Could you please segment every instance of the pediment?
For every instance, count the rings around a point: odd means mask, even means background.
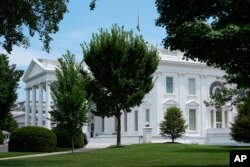
[[[144,100],[142,104],[144,105],[142,106],[147,106],[152,104],[147,100]]]
[[[173,105],[178,106],[178,102],[174,99],[166,99],[165,101],[164,99],[163,105]]]
[[[200,104],[195,100],[190,100],[192,101],[188,101],[186,104],[186,105],[191,106],[198,106]]]
[[[34,59],[33,59],[30,64],[24,75],[22,80],[25,82],[26,82],[30,79],[44,72],[45,70],[39,62]]]

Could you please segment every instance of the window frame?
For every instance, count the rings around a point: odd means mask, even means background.
[[[188,78],[188,94],[194,96],[195,96],[197,91],[196,90],[196,78]],[[195,92],[191,92],[190,85],[191,87],[191,81],[190,83],[191,80],[195,82],[193,82],[194,86],[194,87],[193,91]]]
[[[169,94],[174,94],[174,77],[172,76],[166,76],[166,93]],[[168,78],[171,78],[172,81],[171,82],[172,86],[171,84],[171,90],[172,91],[168,92]]]

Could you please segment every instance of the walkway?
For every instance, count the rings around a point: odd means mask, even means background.
[[[19,159],[22,158],[39,157],[53,155],[57,155],[71,153],[71,149],[70,151],[58,152],[48,153],[44,153],[29,155],[20,156],[14,157],[0,158],[0,162],[2,160]],[[102,143],[101,144],[97,143],[90,143],[83,148],[79,149],[75,149],[74,152],[76,153],[83,152],[87,152],[93,150],[99,149],[106,148],[110,146],[110,144],[106,144]],[[1,145],[0,147],[0,152],[4,152],[2,151],[1,150],[6,150],[7,146],[8,145]]]

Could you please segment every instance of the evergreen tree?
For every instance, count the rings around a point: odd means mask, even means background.
[[[17,98],[17,94],[16,91],[18,87],[18,83],[20,79],[20,78],[23,74],[23,72],[22,70],[18,70],[16,69],[16,65],[9,65],[9,60],[6,54],[0,54],[0,129],[5,130],[6,125],[7,121],[7,118],[10,113],[11,108],[14,104]]]
[[[87,116],[87,112],[89,111],[91,104],[90,98],[87,98],[87,95],[85,91],[86,86],[89,82],[89,78],[86,72],[83,74],[82,66],[76,64],[74,57],[69,51],[67,54],[63,55],[63,58],[58,58],[59,64],[58,68],[54,71],[56,72],[57,81],[53,83],[51,88],[52,92],[52,98],[54,102],[54,106],[52,108],[51,115],[51,119],[53,123],[58,125],[62,128],[71,136],[72,146],[72,154],[74,150],[74,138],[82,127],[88,121]]]
[[[161,135],[165,137],[169,137],[172,141],[173,143],[174,141],[174,140],[180,137],[185,133],[185,128],[186,130],[187,126],[185,126],[185,121],[183,117],[182,112],[179,108],[175,107],[171,107],[167,109],[167,111],[164,116],[164,120],[160,123],[160,127]]]
[[[96,105],[96,110],[92,112],[97,116],[106,117],[110,117],[114,116],[117,120],[117,146],[121,146],[121,116],[122,112],[130,112],[132,107],[140,105],[144,97],[153,87],[153,75],[158,65],[159,60],[156,49],[149,49],[141,36],[134,36],[132,31],[126,32],[122,26],[122,28],[114,25],[110,32],[101,29],[99,34],[94,34],[89,44],[82,45],[83,49],[84,59],[90,70],[93,76],[91,83],[90,91],[93,95],[93,100]]]
[[[250,96],[248,96],[243,102],[242,104],[239,104],[238,109],[238,114],[235,118],[234,124],[233,122],[232,124],[231,131],[231,135],[235,141],[241,142],[250,143]]]

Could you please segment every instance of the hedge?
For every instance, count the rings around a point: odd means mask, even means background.
[[[57,141],[57,146],[59,147],[70,148],[72,147],[71,136],[67,134],[67,133],[62,127],[58,126],[52,129],[53,131],[56,135],[58,140]],[[82,133],[83,132],[79,129],[78,133],[77,134],[74,138],[74,148],[82,148],[88,143],[84,143],[87,141],[84,142],[84,138],[86,138],[86,135]]]
[[[4,138],[1,128],[0,130],[0,144],[3,144],[4,140]]]
[[[19,129],[13,132],[10,137],[9,146],[9,151],[24,152],[52,152],[56,151],[57,145],[57,138],[53,131],[50,130],[42,127],[34,126],[28,126]]]

